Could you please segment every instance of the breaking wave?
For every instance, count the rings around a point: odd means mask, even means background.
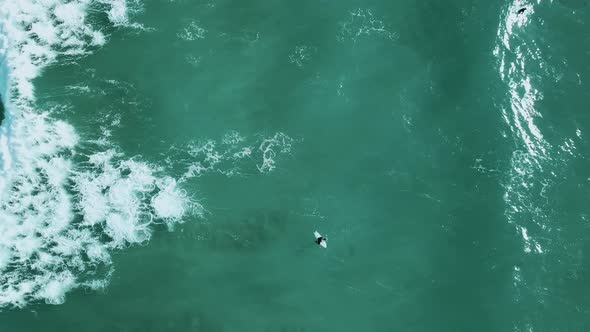
[[[0,92],[5,111],[5,117],[0,128],[0,307],[21,307],[32,301],[42,301],[53,304],[64,303],[66,292],[78,287],[97,289],[105,287],[112,272],[111,251],[149,240],[154,223],[181,223],[188,214],[200,214],[202,208],[179,187],[175,179],[164,174],[160,167],[126,156],[117,146],[102,138],[94,142],[82,142],[75,129],[69,123],[53,118],[51,112],[37,105],[33,81],[49,64],[72,59],[89,54],[107,42],[108,36],[98,27],[93,25],[89,13],[106,15],[112,27],[143,28],[131,22],[130,15],[141,8],[138,2],[126,0],[6,0],[0,7]],[[78,147],[82,143],[87,147],[82,152]]]

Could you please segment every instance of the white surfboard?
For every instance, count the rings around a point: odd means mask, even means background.
[[[320,246],[324,248],[327,248],[327,239],[326,239],[318,244],[320,245]],[[323,236],[317,231],[314,231],[314,235],[316,239],[316,240],[321,237]]]

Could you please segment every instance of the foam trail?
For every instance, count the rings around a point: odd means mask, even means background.
[[[88,12],[105,11],[114,26],[132,25],[129,21],[129,10],[138,3],[121,0],[43,0],[3,0],[0,8],[0,90],[5,108],[5,118],[0,128],[0,308],[8,306],[22,307],[32,301],[43,301],[53,304],[63,303],[67,292],[76,287],[88,287],[94,289],[105,287],[112,272],[110,250],[149,240],[153,223],[160,221],[170,223],[181,222],[188,213],[198,213],[200,207],[192,202],[177,185],[175,180],[162,174],[158,167],[134,159],[129,159],[104,137],[93,148],[96,152],[84,155],[75,148],[82,142],[75,129],[68,123],[56,120],[36,104],[33,81],[49,64],[60,61],[61,57],[88,54],[107,41],[107,36],[91,24]]]
[[[252,137],[243,136],[235,131],[230,131],[220,140],[192,141],[179,146],[172,146],[168,154],[167,164],[172,169],[181,169],[185,167],[186,171],[177,182],[181,183],[208,173],[215,172],[229,177],[253,175],[252,170],[257,169],[259,173],[269,173],[276,169],[278,161],[291,154],[292,146],[298,141],[279,131],[272,134],[259,134]]]
[[[373,14],[372,10],[368,9],[358,8],[349,12],[349,15],[345,21],[341,22],[339,32],[337,35],[337,40],[343,42],[347,40],[351,40],[356,43],[365,37],[374,36],[372,35],[383,37],[391,41],[397,40],[398,36],[397,32],[391,32],[382,20]]]
[[[534,87],[534,82],[529,73],[532,66],[543,66],[544,61],[541,57],[539,48],[534,40],[529,40],[518,35],[529,23],[530,18],[534,13],[534,7],[526,2],[520,0],[516,0],[508,6],[502,15],[497,34],[498,41],[493,52],[498,60],[498,68],[500,77],[508,86],[510,107],[502,109],[502,115],[514,136],[517,143],[511,159],[511,167],[505,189],[504,200],[507,206],[506,213],[509,222],[515,223],[516,231],[522,236],[524,245],[523,249],[525,253],[543,253],[542,246],[535,238],[540,230],[547,221],[547,216],[537,202],[538,190],[541,186],[534,184],[544,171],[543,167],[547,162],[551,161],[550,144],[545,140],[541,130],[536,123],[542,116],[536,107],[536,102],[542,98],[542,93]],[[525,217],[533,221],[536,227],[528,226],[518,223]],[[524,13],[518,14],[519,8],[527,8]]]
[[[547,140],[539,123],[542,118],[537,102],[543,99],[543,92],[538,88],[540,80],[545,78],[541,73],[548,73],[550,57],[545,56],[544,52],[549,52],[549,48],[542,44],[543,40],[530,35],[534,33],[528,27],[535,12],[535,6],[541,6],[541,1],[534,2],[515,0],[507,6],[501,15],[497,33],[497,42],[493,52],[498,62],[497,66],[500,79],[505,83],[508,91],[507,98],[509,105],[501,110],[503,118],[510,129],[515,144],[510,160],[510,167],[502,184],[504,188],[505,216],[510,224],[514,225],[514,230],[522,239],[522,250],[529,261],[540,262],[550,259],[547,254],[556,249],[556,225],[553,217],[555,213],[546,195],[547,191],[554,185],[575,149],[574,141],[567,137],[561,147],[554,146]],[[534,263],[524,267],[514,266],[513,276],[516,302],[521,301],[521,297],[530,297],[533,301],[544,302],[549,291],[542,275],[547,272],[544,268],[534,268]],[[523,316],[522,329],[532,330],[532,319]],[[526,8],[524,12],[519,13],[520,8]]]

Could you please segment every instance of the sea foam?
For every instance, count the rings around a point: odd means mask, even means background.
[[[513,142],[513,150],[502,183],[504,189],[505,217],[514,228],[514,232],[522,239],[522,250],[528,261],[532,260],[536,263],[514,266],[513,277],[515,301],[521,302],[525,296],[532,297],[525,302],[533,301],[544,304],[550,291],[545,283],[547,279],[545,266],[539,270],[537,263],[545,264],[556,258],[555,252],[562,250],[563,244],[560,238],[560,225],[556,217],[557,213],[551,201],[551,192],[565,177],[564,173],[576,152],[575,139],[555,134],[550,126],[542,126],[543,110],[540,105],[543,95],[542,87],[546,88],[547,93],[551,93],[548,82],[558,80],[551,75],[558,71],[551,68],[555,60],[551,55],[551,49],[542,38],[534,38],[544,24],[541,18],[535,15],[535,8],[550,3],[537,1],[515,0],[505,6],[500,16],[496,44],[492,54],[496,57],[499,77],[507,89],[507,94],[498,103],[501,107],[501,113],[509,132],[503,135]],[[517,329],[532,330],[530,323],[525,319]],[[559,264],[563,264],[563,256],[558,256]]]
[[[199,206],[191,201],[173,178],[167,176],[155,166],[130,157],[102,136],[89,155],[76,148],[82,143],[88,145],[69,123],[56,120],[48,110],[41,109],[35,100],[35,88],[33,82],[49,64],[60,61],[65,54],[70,61],[73,56],[89,54],[108,40],[108,36],[92,24],[89,13],[105,12],[113,26],[134,26],[129,17],[130,9],[139,3],[122,0],[43,0],[5,0],[0,7],[0,92],[5,109],[5,118],[0,128],[0,308],[8,306],[22,307],[35,300],[57,305],[64,302],[67,292],[77,287],[104,288],[112,272],[111,251],[150,239],[153,222],[180,223],[188,213],[199,213]]]

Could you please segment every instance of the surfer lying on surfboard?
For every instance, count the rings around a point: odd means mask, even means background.
[[[316,237],[315,243],[324,248],[327,248],[327,238],[321,235],[319,232],[315,231],[314,233],[315,239]]]

